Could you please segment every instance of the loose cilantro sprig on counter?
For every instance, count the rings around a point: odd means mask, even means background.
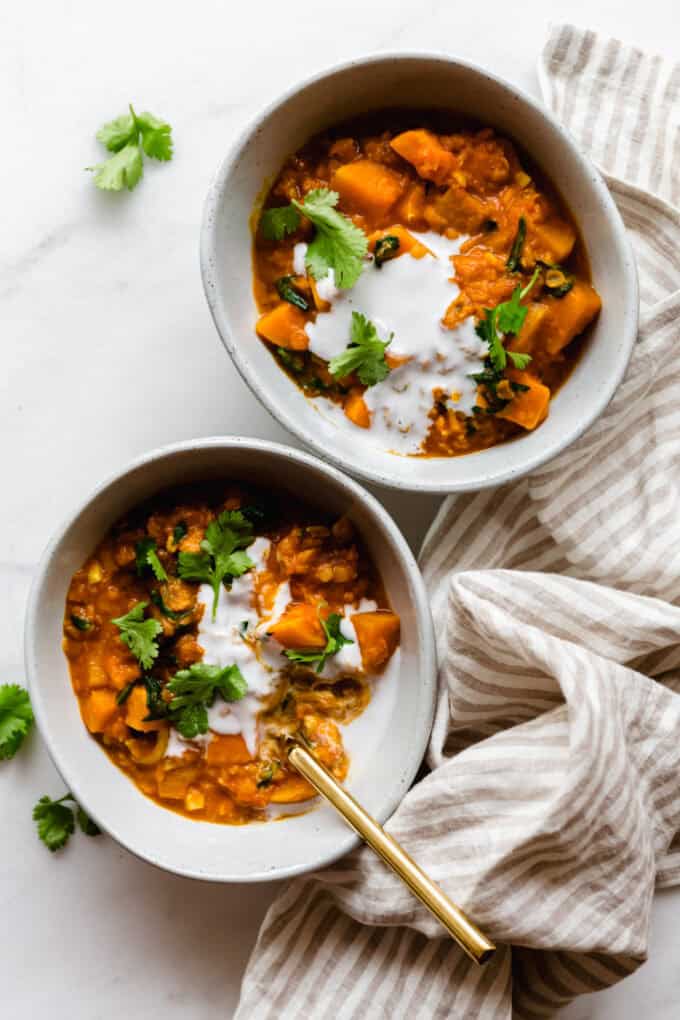
[[[143,669],[149,669],[159,654],[157,639],[162,630],[162,625],[156,620],[152,618],[144,619],[144,612],[148,605],[146,601],[138,602],[126,615],[112,619],[112,623],[116,625],[120,632],[120,639],[131,651],[138,660]]]
[[[368,249],[367,235],[346,216],[337,211],[336,207],[339,201],[339,194],[326,188],[318,188],[308,193],[302,202],[295,199],[290,205],[264,210],[260,220],[260,230],[265,239],[280,240],[297,229],[301,222],[300,213],[310,220],[316,228],[316,232],[306,251],[305,262],[308,272],[317,280],[324,279],[332,268],[336,286],[345,289],[352,287],[361,274]]]
[[[29,695],[25,689],[15,684],[0,685],[0,760],[7,760],[13,758],[31,729],[34,721],[34,717]]]
[[[38,836],[51,852],[61,849],[68,841],[75,829],[74,810],[63,802],[70,800],[74,802],[77,821],[81,830],[85,835],[93,837],[99,835],[101,830],[78,804],[72,794],[68,793],[57,800],[53,800],[48,796],[42,796],[33,809],[33,818],[37,826]]]
[[[387,341],[380,340],[375,325],[361,313],[352,311],[351,343],[342,353],[331,360],[329,364],[329,371],[335,378],[344,378],[355,371],[362,385],[371,386],[385,379],[390,370],[385,358],[385,352],[392,339],[392,334]]]
[[[98,835],[100,830],[68,792],[56,801],[45,795],[35,805],[32,815],[36,823],[39,837],[52,853],[64,846],[75,829],[74,813],[80,828],[88,836]],[[12,759],[23,743],[34,722],[34,716],[28,692],[17,684],[0,684],[0,760]],[[73,801],[74,809],[64,804],[68,800]]]
[[[173,152],[173,144],[170,125],[147,111],[137,114],[130,103],[129,112],[103,125],[95,136],[113,154],[108,160],[85,169],[93,172],[95,185],[102,190],[120,191],[124,188],[133,190],[143,175],[143,155],[163,161],[171,160]]]
[[[181,579],[211,584],[214,593],[212,611],[213,621],[216,616],[220,588],[223,582],[228,582],[252,569],[254,564],[244,551],[254,540],[252,522],[240,511],[225,511],[208,525],[205,536],[201,543],[201,553],[180,552],[178,558],[178,571]]]
[[[326,620],[319,618],[327,639],[325,648],[321,650],[308,651],[292,649],[286,649],[283,654],[292,662],[313,666],[316,673],[321,673],[329,656],[336,654],[344,645],[353,644],[353,640],[344,636],[340,630],[342,618],[338,613],[331,613]]]

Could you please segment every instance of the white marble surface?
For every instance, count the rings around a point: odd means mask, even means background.
[[[79,0],[25,1],[0,10],[0,100],[2,123],[0,266],[2,495],[0,510],[0,681],[23,681],[21,626],[27,589],[40,552],[58,520],[101,478],[147,448],[175,439],[214,433],[241,433],[286,440],[286,436],[250,395],[222,351],[203,300],[196,253],[202,200],[213,170],[231,138],[253,111],[298,77],[337,60],[375,49],[412,48],[444,49],[487,65],[536,93],[535,66],[549,14],[598,28],[678,58],[677,7],[668,0],[625,6],[618,0],[574,0],[563,10],[537,0],[466,5],[438,0],[348,0],[331,8],[258,0],[242,4],[221,0],[188,4],[122,0],[108,7]],[[35,837],[29,811],[39,795],[63,790],[38,735],[12,763],[0,764],[0,816],[3,826],[0,883],[2,1014],[21,1018],[49,1013],[53,1020],[117,1020],[123,1014],[155,1020],[229,1018],[236,1003],[241,973],[274,887],[215,887],[167,876],[129,856],[111,841],[76,839],[63,855],[50,856]],[[560,1014],[566,1020],[677,1020],[680,999],[680,892],[656,897],[649,964],[616,989],[580,1000]],[[101,195],[82,168],[100,156],[92,134],[101,122],[123,111],[130,100],[169,119],[175,128],[176,156],[172,164],[152,166],[134,194]],[[435,498],[382,495],[415,546],[438,505]]]

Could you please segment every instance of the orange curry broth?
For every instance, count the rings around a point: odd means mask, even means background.
[[[601,301],[592,287],[585,248],[567,206],[542,172],[508,139],[443,112],[388,111],[362,118],[315,137],[287,160],[268,194],[263,207],[281,206],[317,188],[330,188],[340,194],[338,208],[368,235],[370,252],[380,237],[396,236],[400,243],[396,257],[423,257],[425,250],[408,231],[434,231],[454,239],[462,233],[471,235],[453,258],[453,279],[460,290],[447,309],[437,310],[445,327],[454,328],[470,315],[481,319],[485,310],[506,301],[518,284],[525,286],[538,262],[556,265],[574,280],[571,291],[558,299],[546,287],[546,267],[523,302],[529,308],[522,331],[507,344],[507,349],[531,355],[532,361],[524,372],[510,366],[497,392],[505,406],[494,414],[489,408],[494,397],[480,384],[475,415],[467,416],[441,401],[447,394],[433,393],[432,424],[420,455],[452,456],[486,448],[537,427],[548,414],[550,398],[568,377],[583,346],[579,338],[599,312]],[[288,375],[310,396],[323,395],[339,403],[353,424],[370,429],[370,413],[362,397],[365,388],[354,375],[338,381],[329,373],[327,363],[306,350],[305,322],[328,310],[309,278],[295,275],[292,284],[310,303],[306,313],[280,298],[275,285],[279,278],[293,274],[293,245],[314,237],[314,226],[304,217],[298,229],[281,241],[268,241],[257,231],[254,240],[254,294],[260,314],[256,329]],[[506,265],[522,217],[527,229],[518,271],[510,272]]]
[[[84,724],[113,762],[131,778],[140,790],[157,803],[194,819],[235,824],[263,818],[268,804],[290,804],[308,800],[315,792],[287,763],[288,739],[295,735],[340,780],[346,776],[349,764],[337,723],[347,723],[363,711],[371,697],[367,679],[358,673],[327,680],[283,657],[277,689],[264,700],[258,717],[261,738],[255,758],[251,756],[241,735],[212,735],[207,746],[190,746],[181,757],[164,757],[170,730],[167,720],[148,720],[148,703],[140,665],[122,641],[113,619],[125,614],[140,601],[149,603],[144,614],[162,624],[159,655],[147,674],[166,684],[177,671],[203,659],[196,632],[205,607],[196,601],[200,584],[183,581],[177,575],[178,552],[198,552],[208,523],[224,510],[256,505],[267,507],[265,519],[253,531],[271,540],[265,571],[257,575],[256,600],[270,610],[278,584],[288,580],[293,600],[270,631],[284,648],[319,649],[327,641],[319,618],[366,598],[376,601],[379,610],[352,615],[365,672],[380,673],[399,641],[399,617],[390,611],[380,577],[348,519],[333,520],[285,495],[262,494],[233,484],[210,484],[166,492],[118,522],[72,579],[66,599],[63,645]],[[153,538],[168,581],[158,582],[149,569],[139,576],[136,567],[135,545],[145,537]],[[188,529],[178,543],[172,535],[180,522]],[[158,607],[159,594],[165,607],[181,619],[173,621]],[[130,689],[121,705],[121,693]]]

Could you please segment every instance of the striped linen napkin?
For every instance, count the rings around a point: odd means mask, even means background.
[[[570,26],[553,27],[539,65],[544,100],[601,167],[633,238],[641,277],[642,317],[638,342],[628,374],[606,413],[578,443],[529,478],[497,489],[447,499],[425,542],[420,561],[431,593],[441,664],[439,696],[428,759],[432,772],[412,789],[386,827],[500,946],[494,960],[476,969],[374,854],[362,847],[323,873],[290,881],[267,914],[244,979],[238,1020],[293,1017],[525,1020],[547,1017],[578,994],[609,986],[634,970],[645,959],[653,887],[680,883],[680,670],[680,215],[670,204],[680,200],[680,66]]]

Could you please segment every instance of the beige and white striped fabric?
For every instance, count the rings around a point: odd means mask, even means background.
[[[635,969],[645,957],[653,887],[680,881],[680,731],[680,449],[680,218],[670,204],[680,197],[680,68],[589,32],[562,25],[552,30],[539,65],[545,100],[601,165],[633,237],[640,267],[643,307],[639,341],[626,379],[605,415],[576,445],[527,480],[491,491],[447,500],[424,544],[421,561],[433,602],[441,665],[439,700],[429,753],[432,772],[411,790],[387,827],[501,946],[495,959],[482,970],[472,965],[368,849],[358,850],[324,873],[291,882],[269,911],[244,978],[238,1020],[290,1017],[528,1020],[549,1016],[574,996],[614,983]]]

